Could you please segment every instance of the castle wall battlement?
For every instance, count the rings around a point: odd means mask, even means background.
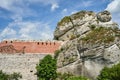
[[[3,40],[0,44],[0,53],[53,53],[60,48],[60,47],[62,43],[61,41],[14,41],[10,40],[12,41],[6,40],[4,42]]]

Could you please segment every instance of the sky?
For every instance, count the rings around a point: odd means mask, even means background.
[[[110,11],[112,15],[112,20],[116,22],[120,25],[120,0],[0,0],[0,41],[4,40],[5,39],[11,39],[30,40],[52,40],[53,38],[53,33],[57,25],[58,21],[60,21],[64,16],[68,16],[78,11],[84,10],[93,11],[97,13],[101,11],[106,10]]]

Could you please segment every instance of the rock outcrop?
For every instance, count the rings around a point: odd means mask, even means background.
[[[89,11],[80,11],[80,12],[73,14],[74,15],[64,17],[60,22],[58,22],[56,29],[54,33],[54,39],[66,41],[67,40],[69,40],[78,36],[80,36],[84,34],[89,31],[90,31],[91,28],[96,27],[102,27],[100,26],[105,27],[118,28],[118,24],[114,23],[116,22],[111,21],[111,15],[108,11],[104,11],[97,14],[93,13],[95,12]]]
[[[97,19],[102,22],[109,22],[111,20],[111,16],[110,12],[106,11],[104,11],[97,14]]]
[[[101,12],[97,14],[91,11],[80,11],[80,12],[73,14],[70,16],[65,17],[59,22],[58,23],[57,27],[54,33],[54,39],[60,40],[64,41],[64,43],[59,51],[59,56],[58,54],[57,60],[58,72],[65,73],[71,73],[75,75],[83,75],[92,79],[93,80],[95,80],[97,76],[98,76],[101,69],[106,66],[111,67],[111,66],[120,62],[120,29],[118,28],[118,24],[112,21],[110,12],[106,11]]]

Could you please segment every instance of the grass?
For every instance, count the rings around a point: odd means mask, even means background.
[[[116,32],[116,30],[109,28],[100,27],[98,28],[92,29],[92,31],[87,34],[85,34],[87,35],[79,40],[81,40],[87,43],[91,42],[94,43],[109,43],[114,41],[115,40],[115,36],[116,37],[120,35],[120,33]],[[117,36],[115,35],[116,33],[117,35]]]
[[[71,20],[70,16],[65,16],[60,22],[59,21],[57,25],[60,26],[64,24],[65,23],[67,23],[71,21]]]

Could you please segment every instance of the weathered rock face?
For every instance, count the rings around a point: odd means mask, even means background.
[[[109,22],[111,20],[111,16],[110,12],[106,11],[104,11],[97,14],[97,19],[102,22]]]
[[[74,38],[82,35],[91,30],[89,29],[92,27],[99,27],[103,26],[104,27],[108,27],[117,28],[118,26],[118,24],[114,23],[116,22],[111,21],[111,16],[110,12],[106,11],[101,12],[97,14],[93,13],[95,12],[89,11],[80,11],[80,12],[70,15],[72,16],[67,16],[63,18],[60,22],[58,22],[56,29],[54,33],[54,39],[66,41],[64,40],[70,40]]]
[[[83,75],[92,79],[93,80],[95,80],[97,76],[98,76],[100,71],[103,67],[107,66],[111,67],[114,64],[118,64],[116,63],[120,62],[120,29],[116,26],[118,26],[117,24],[111,21],[111,16],[109,12],[108,11],[104,11],[97,14],[97,16],[94,12],[88,11],[82,11],[67,17],[63,18],[58,24],[58,25],[54,33],[56,39],[65,41],[61,48],[58,56],[57,59],[58,72],[65,73],[71,73],[75,75]]]

